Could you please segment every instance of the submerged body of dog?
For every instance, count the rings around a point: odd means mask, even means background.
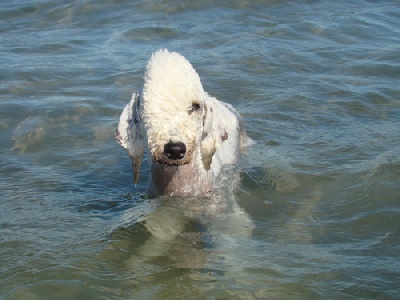
[[[123,110],[116,135],[118,142],[127,150],[132,162],[135,183],[138,182],[140,167],[146,146],[148,150],[148,159],[151,168],[147,193],[150,198],[161,196],[170,196],[179,197],[179,201],[167,201],[147,217],[146,226],[153,236],[143,247],[141,252],[151,256],[158,255],[161,247],[155,245],[161,243],[170,243],[183,229],[188,218],[202,216],[198,219],[214,232],[219,231],[223,220],[227,220],[227,226],[235,231],[235,234],[251,235],[252,222],[236,203],[232,193],[239,180],[238,174],[232,171],[239,160],[241,151],[250,141],[245,132],[243,122],[239,114],[233,107],[210,96],[204,91],[199,76],[189,62],[181,54],[160,50],[153,54],[148,63],[144,79],[144,87],[133,95],[132,99]],[[219,221],[212,223],[207,216],[217,217]],[[218,189],[227,189],[221,193]],[[198,201],[192,200],[197,197]]]

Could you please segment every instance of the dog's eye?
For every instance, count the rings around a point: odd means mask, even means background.
[[[188,114],[190,115],[194,112],[199,111],[201,107],[200,104],[196,103],[192,103],[192,104],[189,109]]]
[[[200,104],[196,103],[193,103],[191,108],[192,108],[193,111],[196,111],[200,109]]]

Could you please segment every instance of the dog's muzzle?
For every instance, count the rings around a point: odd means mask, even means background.
[[[164,153],[165,157],[169,160],[180,160],[184,158],[186,153],[186,147],[184,143],[180,142],[173,142],[171,141],[164,145]]]
[[[187,164],[191,161],[191,154],[188,150],[186,145],[182,142],[178,141],[170,141],[165,144],[163,148],[160,149],[161,151],[155,153],[152,159],[160,164],[173,165],[177,166]]]

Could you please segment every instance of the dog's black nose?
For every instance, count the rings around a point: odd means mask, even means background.
[[[168,143],[164,145],[164,153],[168,159],[175,160],[179,160],[183,158],[185,156],[186,152],[186,147],[184,143],[180,142],[168,142]]]

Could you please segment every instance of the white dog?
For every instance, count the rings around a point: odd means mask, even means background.
[[[148,149],[148,158],[151,169],[147,193],[149,197],[174,196],[179,197],[162,197],[162,204],[146,216],[145,225],[152,235],[139,249],[140,257],[157,257],[166,253],[170,247],[186,249],[185,245],[193,248],[193,242],[183,243],[178,241],[186,225],[193,220],[201,223],[211,235],[218,237],[215,247],[218,253],[226,253],[226,257],[234,256],[229,252],[237,248],[238,238],[251,236],[254,225],[248,215],[239,207],[232,192],[239,181],[239,175],[235,167],[239,159],[241,150],[251,141],[246,135],[241,117],[233,107],[210,96],[204,91],[198,75],[190,63],[178,53],[171,53],[166,50],[159,50],[153,54],[148,63],[144,78],[144,87],[133,95],[132,99],[123,110],[116,134],[116,139],[127,150],[132,162],[135,185],[138,181],[140,168],[146,145]],[[191,250],[185,253],[190,256],[187,260],[192,267],[198,264],[197,259],[210,251],[200,250],[203,255],[191,254]],[[132,256],[131,263],[140,263],[142,259]]]
[[[116,136],[117,141],[126,149],[132,161],[132,166],[134,174],[134,184],[138,182],[140,167],[146,145],[148,149],[149,163],[151,167],[148,190],[149,197],[155,197],[163,195],[180,196],[202,196],[210,194],[216,184],[216,179],[225,165],[237,164],[242,149],[250,142],[245,132],[243,122],[238,112],[230,105],[220,101],[208,95],[204,90],[198,75],[190,63],[181,54],[160,50],[153,54],[148,63],[144,78],[144,87],[133,95],[132,99],[126,106],[121,114]]]

